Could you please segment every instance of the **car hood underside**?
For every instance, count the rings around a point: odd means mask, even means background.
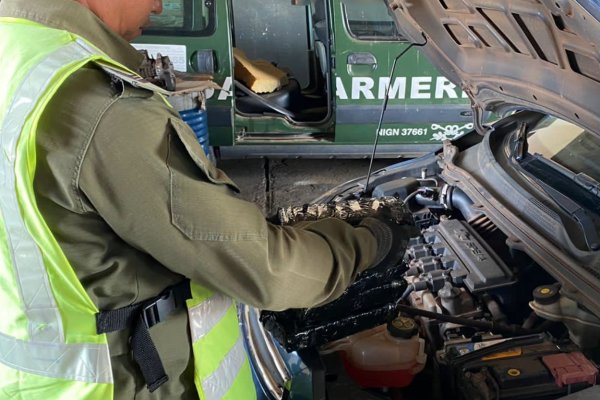
[[[527,108],[547,112],[571,121],[597,134],[600,132],[600,114],[597,109],[600,99],[600,51],[597,45],[600,41],[600,6],[593,0],[395,0],[387,0],[400,30],[414,43],[424,43],[423,51],[445,76],[462,87],[478,109],[502,112],[512,109]]]

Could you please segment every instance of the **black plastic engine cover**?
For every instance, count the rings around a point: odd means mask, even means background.
[[[387,322],[394,308],[396,300],[400,298],[407,285],[402,276],[406,268],[403,265],[383,271],[369,270],[364,272],[358,278],[337,300],[317,308],[287,310],[282,312],[274,312],[262,311],[261,320],[266,328],[288,351],[292,351],[322,345],[334,340],[368,329]]]
[[[421,237],[412,238],[407,251],[413,262],[420,260],[422,265],[426,266],[436,264],[441,265],[441,269],[450,271],[453,283],[459,285],[464,284],[472,294],[513,284],[514,276],[512,272],[481,237],[467,224],[461,221],[451,219],[442,221],[426,230]]]

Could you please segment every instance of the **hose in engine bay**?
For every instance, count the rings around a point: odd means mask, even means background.
[[[544,330],[536,329],[525,329],[517,325],[511,325],[490,321],[473,320],[468,318],[452,316],[444,314],[429,311],[401,304],[395,304],[395,314],[402,313],[413,316],[420,316],[443,322],[454,323],[460,325],[473,327],[490,331],[496,333],[510,335],[528,335],[542,332]]]

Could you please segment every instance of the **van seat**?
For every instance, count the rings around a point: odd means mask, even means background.
[[[289,79],[288,83],[283,87],[270,93],[261,94],[260,97],[267,100],[270,103],[288,110],[294,109],[298,102],[298,98],[301,97],[299,84],[297,80],[293,79]],[[273,112],[273,110],[266,106],[255,97],[244,95],[241,93],[236,91],[236,106],[238,110],[244,113],[258,113]]]

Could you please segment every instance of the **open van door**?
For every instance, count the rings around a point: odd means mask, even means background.
[[[395,57],[411,45],[400,36],[384,1],[370,0],[328,0],[331,6],[334,36],[334,73],[336,96],[336,144],[365,143],[367,137],[374,139],[375,131],[380,117],[383,100],[390,81],[389,76]],[[441,140],[450,139],[472,129],[471,112],[468,100],[461,90],[438,72],[420,53],[418,47],[414,47],[398,60],[391,83],[389,102],[384,116],[382,128],[379,132],[381,145],[394,143],[403,155],[413,155],[438,147]]]
[[[264,65],[271,63],[270,69],[275,68],[286,76],[281,85],[266,91],[254,91],[241,76],[235,76],[235,105],[234,134],[238,149],[244,153],[253,151],[248,146],[242,150],[244,144],[268,153],[267,145],[278,154],[292,156],[303,150],[298,145],[316,145],[324,143],[332,144],[334,134],[331,102],[327,100],[332,94],[326,87],[322,71],[317,64],[312,36],[311,10],[310,1],[270,0],[235,0],[232,7],[233,37],[236,57],[244,70],[248,64]],[[240,63],[240,51],[244,57]],[[222,149],[227,152],[233,149]]]
[[[232,128],[233,124],[233,98],[231,94],[233,74],[230,1],[196,0],[163,0],[163,13],[159,15],[152,15],[150,27],[144,30],[143,35],[137,39],[133,45],[140,49],[147,49],[151,55],[161,54],[168,55],[178,71],[212,75],[215,82],[222,86],[224,90],[206,90],[208,120],[210,125],[209,136],[210,144],[214,146],[229,146],[233,144]]]

